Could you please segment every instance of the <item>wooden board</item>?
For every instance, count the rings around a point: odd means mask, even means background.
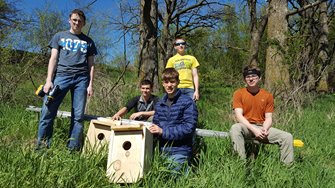
[[[111,127],[116,125],[114,123],[101,121],[97,120],[92,120],[90,123],[89,128],[87,132],[84,144],[83,151],[84,153],[89,152],[93,152],[95,153],[99,152],[103,149],[108,149],[108,144],[110,140],[111,131]]]
[[[115,131],[131,131],[142,130],[144,126],[142,125],[122,125],[118,126],[112,126],[111,129]]]

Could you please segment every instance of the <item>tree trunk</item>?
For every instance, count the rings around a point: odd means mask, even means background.
[[[254,66],[258,66],[258,59],[259,47],[259,43],[261,38],[260,34],[257,29],[257,19],[256,14],[257,16],[256,5],[257,0],[250,0],[248,1],[250,16],[251,19],[250,24],[251,36],[250,45],[249,64]]]
[[[140,41],[139,60],[138,75],[141,80],[146,79],[151,80],[154,84],[154,91],[158,91],[159,87],[158,74],[158,64],[157,41],[157,31],[158,27],[157,10],[157,0],[141,0],[141,23],[139,27],[140,33]]]
[[[320,91],[328,91],[328,85],[327,81],[328,77],[327,67],[329,59],[329,45],[328,38],[329,30],[327,22],[328,22],[327,9],[327,2],[322,2],[324,3],[321,3],[319,8],[320,12],[320,36],[321,34],[319,41],[319,51],[318,58],[319,60],[321,65],[319,71],[321,75],[320,81],[319,79],[316,84],[317,86],[317,90]]]
[[[265,83],[265,87],[275,95],[278,94],[283,94],[283,91],[290,87],[288,66],[284,64],[283,60],[286,49],[286,38],[285,34],[288,30],[288,24],[286,19],[287,9],[287,0],[273,0],[275,1],[270,1],[269,8],[268,26],[267,31],[269,43],[266,53],[266,60]]]
[[[169,58],[173,56],[173,45],[172,43],[174,39],[174,36],[171,36],[170,29],[171,19],[176,1],[174,0],[169,0],[164,2],[166,3],[166,8],[164,16],[162,19],[163,24],[163,28],[161,32],[160,45],[159,51],[160,57],[159,63],[160,69],[159,71],[162,72],[165,68],[166,65]]]
[[[249,65],[256,66],[260,65],[259,64],[258,55],[259,54],[260,42],[266,26],[267,24],[268,18],[268,14],[263,15],[263,17],[258,20],[257,17],[257,12],[256,8],[257,0],[247,0],[248,3],[250,15],[250,31],[251,35],[250,44],[249,63]]]
[[[303,85],[299,86],[298,87],[304,86],[302,88],[307,91],[315,90],[315,77],[314,73],[315,65],[315,57],[313,57],[313,51],[315,51],[316,50],[315,45],[316,40],[314,40],[314,36],[312,30],[312,24],[313,12],[311,9],[307,9],[301,12],[301,18],[302,22],[300,30],[303,34],[308,36],[305,41],[300,53],[298,56],[299,58],[297,62],[299,65],[298,69],[299,69],[300,74],[299,83]],[[307,0],[303,0],[299,1],[299,6],[304,7],[308,5],[308,4]]]

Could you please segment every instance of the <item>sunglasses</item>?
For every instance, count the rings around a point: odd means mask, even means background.
[[[250,74],[252,75],[248,75],[244,78],[250,79],[251,78],[255,78],[259,76],[256,74]]]
[[[183,46],[181,45],[185,46],[186,44],[186,42],[182,42],[178,43],[175,43],[174,46]]]

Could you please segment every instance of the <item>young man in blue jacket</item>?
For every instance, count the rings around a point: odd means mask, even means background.
[[[188,167],[192,154],[193,136],[194,136],[198,118],[198,113],[197,108],[193,100],[186,95],[182,94],[180,90],[177,87],[179,83],[179,73],[173,68],[166,68],[162,74],[163,86],[166,93],[160,101],[155,105],[155,112],[153,120],[153,124],[149,129],[151,133],[158,135],[159,139],[159,145],[161,153],[166,156],[170,162],[169,168],[177,172],[180,172],[184,170],[188,171]]]

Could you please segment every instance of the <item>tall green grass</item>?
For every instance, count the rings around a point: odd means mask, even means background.
[[[335,146],[334,130],[335,110],[335,96],[330,95],[319,98],[300,112],[289,110],[281,113],[284,117],[286,112],[291,118],[285,122],[280,121],[274,126],[292,133],[295,139],[302,139],[306,145],[302,148],[295,148],[295,163],[291,166],[285,166],[279,162],[279,148],[275,145],[266,145],[262,147],[256,160],[240,161],[233,152],[231,142],[229,138],[224,139],[211,137],[201,138],[202,143],[198,163],[194,165],[193,169],[188,177],[180,176],[177,180],[170,177],[170,172],[163,166],[164,162],[156,152],[150,172],[138,183],[126,185],[110,184],[106,177],[107,151],[99,154],[85,155],[79,152],[75,153],[69,152],[66,147],[69,119],[56,119],[52,149],[38,151],[34,151],[38,120],[36,113],[24,111],[24,107],[0,104],[0,187],[335,187]],[[205,88],[202,92],[202,98],[197,104],[199,111],[199,124],[200,128],[224,131],[228,131],[233,122],[231,104],[231,96],[234,88],[219,88],[215,89]]]

